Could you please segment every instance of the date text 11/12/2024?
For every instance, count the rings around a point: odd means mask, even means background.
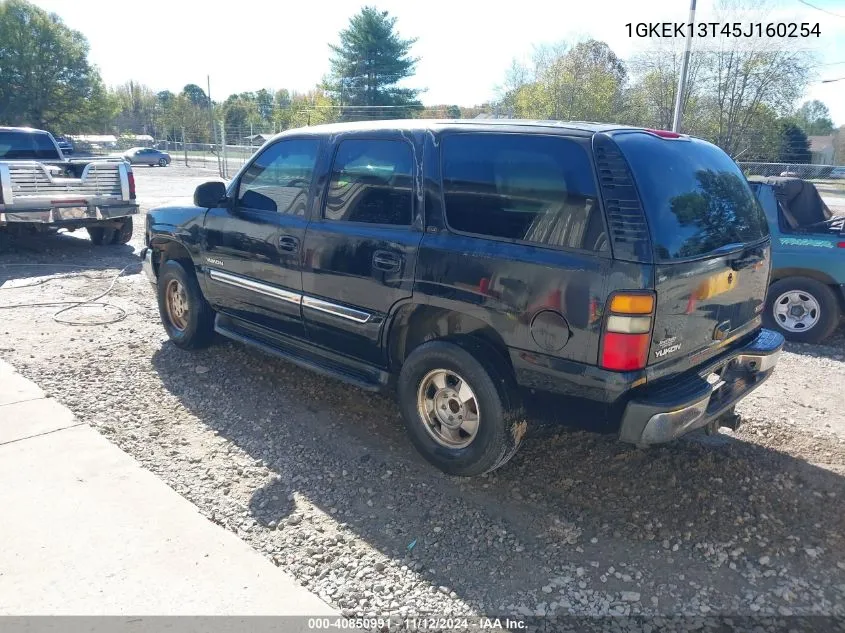
[[[820,23],[796,23],[728,22],[724,23],[714,22],[681,23],[673,22],[658,22],[654,23],[642,22],[625,24],[629,37],[650,38],[685,38],[689,37],[708,38],[724,37],[731,38],[817,38],[821,37]]]

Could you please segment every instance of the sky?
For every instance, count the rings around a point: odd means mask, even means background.
[[[32,0],[36,5],[60,15],[67,25],[82,32],[90,40],[90,60],[98,66],[106,84],[117,85],[132,79],[158,90],[180,91],[188,82],[205,87],[210,74],[212,98],[219,102],[231,93],[280,88],[302,91],[312,88],[329,69],[329,44],[337,42],[338,34],[365,2],[358,0],[236,0],[147,0],[129,3],[112,0]],[[522,0],[506,3],[504,10],[495,10],[490,0],[368,0],[397,18],[396,28],[403,38],[418,38],[411,54],[420,58],[415,76],[407,85],[427,89],[420,97],[424,104],[476,105],[492,99],[513,59],[529,57],[533,45],[592,37],[606,42],[623,60],[649,46],[647,39],[629,36],[627,22],[687,22],[690,0]],[[753,0],[754,7],[769,2],[767,22],[818,22],[822,37],[795,43],[818,51],[820,57],[815,79],[804,98],[825,101],[837,126],[845,124],[845,80],[823,85],[820,80],[845,77],[845,0],[808,0],[816,9],[796,0]],[[713,0],[698,0],[696,22],[716,20]]]

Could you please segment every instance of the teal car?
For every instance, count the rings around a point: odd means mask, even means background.
[[[773,255],[772,272],[763,319],[766,326],[777,330],[789,340],[806,343],[819,343],[829,337],[838,326],[845,311],[845,216],[832,214],[811,182],[791,177],[750,177],[749,183],[764,211],[770,228]]]

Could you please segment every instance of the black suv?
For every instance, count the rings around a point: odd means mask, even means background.
[[[668,132],[590,123],[410,120],[325,125],[286,131],[266,143],[228,185],[213,181],[197,187],[193,206],[156,208],[147,215],[144,268],[156,286],[162,322],[173,344],[186,349],[209,345],[215,332],[370,391],[395,388],[410,439],[426,459],[450,475],[473,476],[493,470],[511,459],[524,436],[533,405],[554,403],[560,418],[616,428],[621,440],[643,445],[667,441],[694,429],[737,425],[734,405],[771,375],[784,339],[760,326],[770,272],[770,241],[766,220],[740,169],[722,150],[706,142]]]

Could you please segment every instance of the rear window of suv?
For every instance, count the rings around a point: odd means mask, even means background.
[[[697,139],[667,140],[645,133],[622,133],[614,136],[633,173],[645,210],[658,259],[663,261],[706,256],[718,250],[758,241],[770,234],[764,214],[740,169],[726,153],[714,145]]]

